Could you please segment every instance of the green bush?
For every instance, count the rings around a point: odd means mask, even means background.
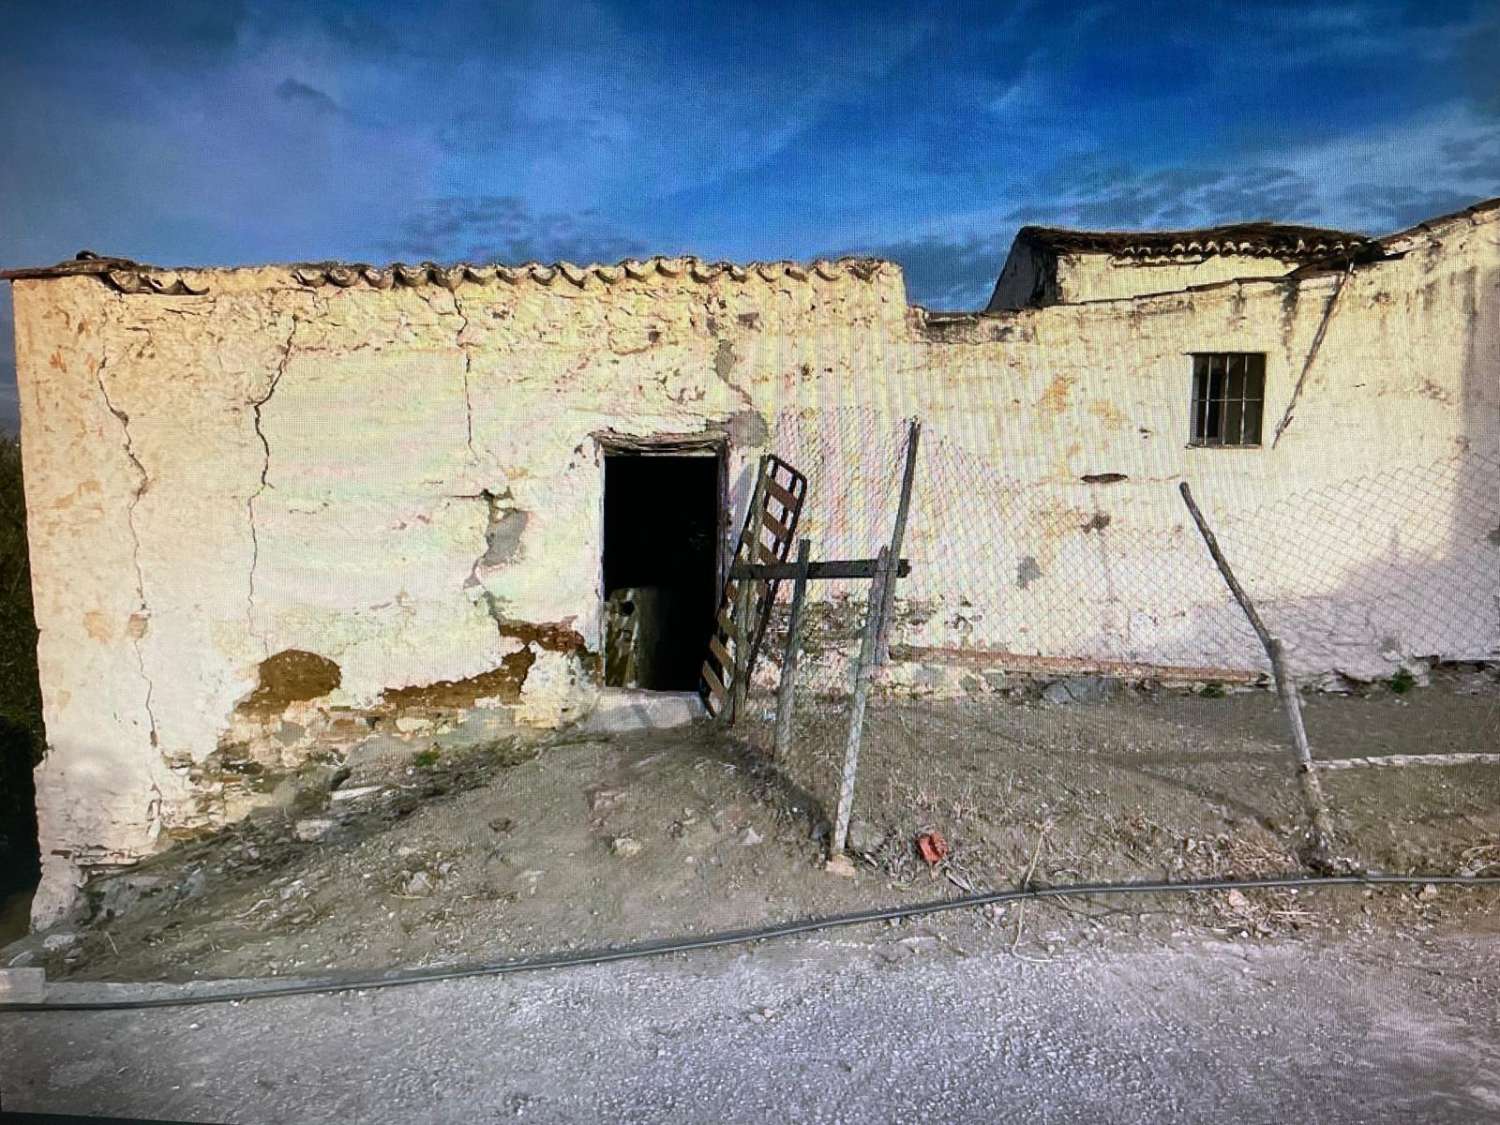
[[[26,536],[26,517],[19,441],[0,434],[0,889],[21,885],[35,877],[37,866],[32,770],[42,757],[45,745],[36,657],[37,632],[34,618]]]
[[[1401,666],[1386,682],[1391,691],[1398,694],[1403,694],[1411,690],[1416,684],[1415,676],[1406,668]]]

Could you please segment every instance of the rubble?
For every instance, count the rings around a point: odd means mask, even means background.
[[[308,818],[297,821],[294,827],[294,835],[299,841],[310,842],[322,839],[336,828],[337,822],[329,818]]]
[[[613,855],[622,858],[629,858],[638,855],[643,849],[642,844],[631,836],[619,836],[612,839],[610,843],[610,850]]]

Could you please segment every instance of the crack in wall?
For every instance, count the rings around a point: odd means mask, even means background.
[[[128,413],[115,405],[105,384],[104,373],[109,361],[109,356],[101,351],[100,363],[95,373],[98,387],[105,406],[120,424],[124,451],[138,475],[138,484],[127,507],[126,518],[132,544],[131,559],[135,574],[138,611],[133,615],[128,629],[139,673],[146,688],[144,706],[148,721],[150,743],[153,748],[159,745],[159,732],[153,708],[154,684],[147,670],[141,643],[149,616],[144,587],[144,576],[140,557],[142,544],[136,520],[136,510],[141,498],[149,488],[150,478],[135,449],[134,440],[129,427],[130,419]]]
[[[456,337],[456,343],[465,358],[462,379],[466,421],[466,442],[471,459],[477,460],[473,442],[473,415],[470,391],[470,378],[472,367],[472,352],[464,342],[464,337],[470,326],[470,322],[456,291],[451,294],[455,312],[462,323]]]
[[[280,359],[264,395],[251,401],[254,431],[263,448],[264,456],[257,489],[246,499],[247,515],[252,545],[252,555],[249,569],[246,612],[247,628],[252,638],[257,636],[255,621],[256,576],[259,554],[258,533],[255,516],[255,503],[269,486],[268,479],[271,463],[271,448],[263,427],[262,410],[275,393],[292,359],[294,338],[301,320],[294,312]],[[261,637],[262,646],[269,656],[269,641]]]

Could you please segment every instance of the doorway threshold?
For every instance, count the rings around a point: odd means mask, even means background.
[[[707,716],[701,698],[696,692],[647,690],[624,688],[606,688],[601,691],[596,706],[580,724],[580,729],[591,732],[613,733],[637,730],[666,729],[685,725]]]

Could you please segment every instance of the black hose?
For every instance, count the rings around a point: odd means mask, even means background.
[[[815,917],[760,927],[649,941],[601,949],[551,953],[482,964],[355,973],[325,978],[277,980],[262,987],[180,996],[97,1001],[0,1003],[0,1012],[123,1011],[245,1001],[259,998],[368,990],[475,977],[501,975],[615,962],[792,936],[824,929],[907,918],[993,904],[1052,897],[1076,897],[1116,894],[1169,893],[1426,884],[1472,886],[1500,886],[1500,876],[1359,874],[1336,876],[1286,876],[1265,878],[1068,884],[979,892],[955,898]]]

